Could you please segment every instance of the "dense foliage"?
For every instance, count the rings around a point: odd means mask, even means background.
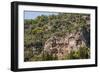
[[[44,50],[44,45],[45,43],[50,37],[55,36],[59,36],[64,37],[66,33],[69,33],[77,31],[81,29],[86,28],[86,30],[88,30],[87,28],[89,27],[86,27],[90,25],[88,25],[86,20],[89,20],[85,18],[85,16],[89,17],[90,16],[89,14],[85,14],[71,13],[59,13],[56,15],[48,15],[50,16],[43,15],[36,17],[38,18],[33,19],[29,20],[31,19],[25,19],[24,22],[24,49],[25,53],[24,51],[24,61],[36,61],[40,60],[38,61],[43,60],[56,60],[57,58],[47,54],[47,55],[45,54],[44,56],[42,53],[43,48]],[[82,49],[77,51],[78,52],[74,52],[70,53],[70,54],[67,59],[75,59],[73,58],[77,59],[76,58],[78,59],[83,58],[81,59],[88,58],[89,58],[88,50],[90,50],[86,47],[87,48],[82,47]]]
[[[80,49],[76,51],[71,51],[71,53],[67,56],[64,58],[71,59],[86,59],[90,58],[90,48],[84,47],[80,47]]]

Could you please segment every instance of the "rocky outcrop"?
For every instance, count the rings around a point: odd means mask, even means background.
[[[64,57],[65,56],[69,54],[72,50],[75,51],[76,51],[81,47],[87,46],[87,42],[86,44],[88,38],[86,37],[88,36],[84,35],[85,34],[81,31],[76,31],[78,32],[69,33],[65,33],[67,34],[63,37],[59,36],[54,36],[48,39],[45,43],[43,53],[48,53],[50,55],[59,57],[57,58],[59,59],[63,59]]]

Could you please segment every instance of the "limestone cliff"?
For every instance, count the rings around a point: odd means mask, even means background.
[[[90,44],[89,42],[89,38],[88,37],[90,36],[88,36],[90,32],[88,33],[87,34],[88,30],[87,32],[88,29],[83,29],[85,30],[82,29],[76,32],[70,33],[66,33],[66,35],[64,37],[54,36],[48,39],[45,43],[43,52],[46,54],[46,53],[50,54],[48,55],[57,56],[58,59],[62,59],[72,51],[76,51],[81,47],[87,46],[88,48]],[[85,36],[84,33],[87,33]],[[88,46],[87,45],[88,43]]]

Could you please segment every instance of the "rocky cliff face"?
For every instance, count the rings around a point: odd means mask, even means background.
[[[90,24],[90,14],[72,13],[57,13],[57,15],[52,15],[48,16],[44,15],[39,16],[35,19],[31,20],[25,20],[24,27],[25,31],[24,29],[24,61],[39,61],[56,60],[60,60],[77,59],[88,59],[90,56]]]
[[[81,47],[87,46],[88,43],[88,48],[90,43],[89,42],[89,37],[88,39],[89,35],[88,33],[85,35],[83,34],[89,31],[86,30],[85,28],[83,32],[83,29],[80,30],[76,32],[70,33],[66,33],[66,35],[64,37],[54,36],[48,39],[45,44],[44,47],[43,53],[44,52],[45,53],[49,53],[47,54],[51,55],[55,57],[56,55],[58,59],[62,59],[65,58],[63,57],[67,55],[72,51],[76,51]]]

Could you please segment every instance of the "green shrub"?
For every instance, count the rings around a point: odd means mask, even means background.
[[[71,51],[69,55],[68,54],[67,59],[86,59],[90,58],[90,48],[84,47],[80,47],[79,50],[75,51]]]
[[[56,55],[54,56],[47,53],[46,53],[42,55],[42,59],[43,61],[52,60],[57,60],[58,59]]]

